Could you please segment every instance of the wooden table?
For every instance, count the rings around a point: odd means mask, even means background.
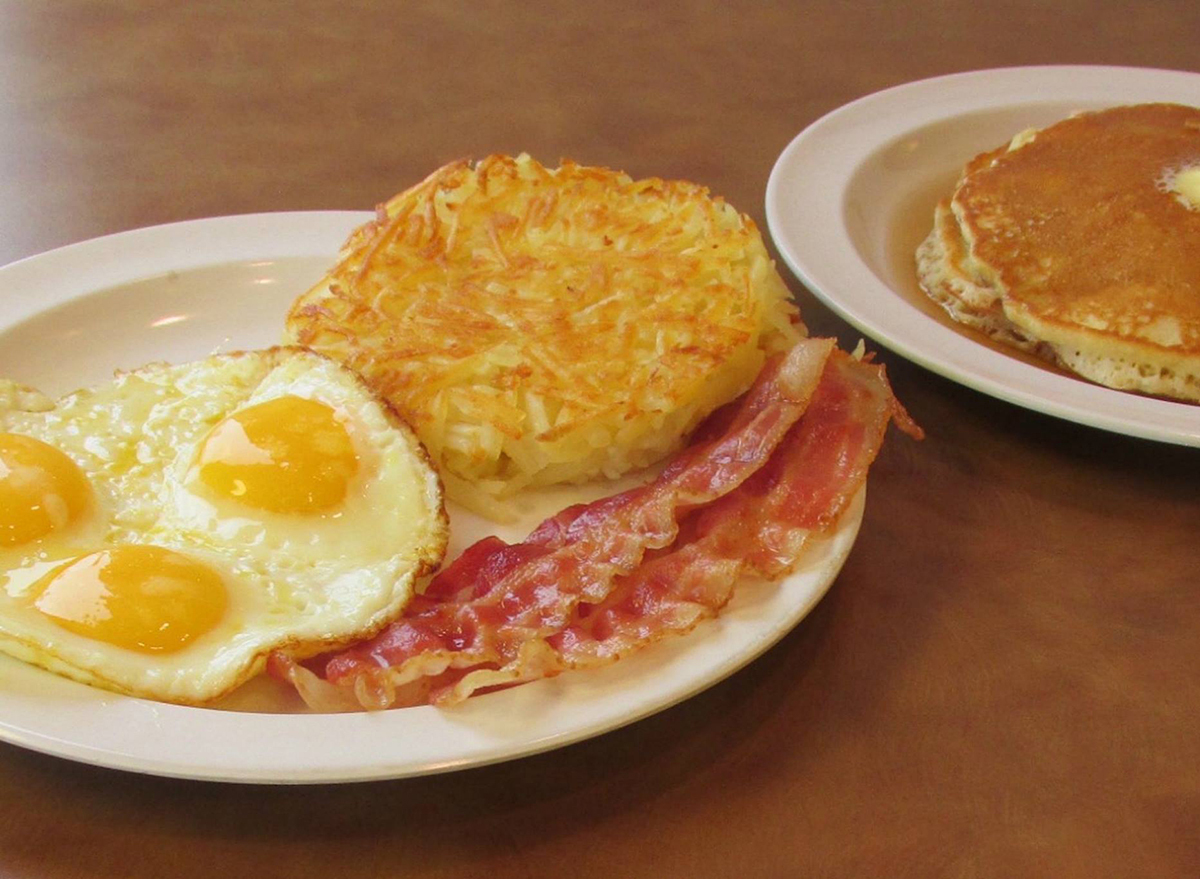
[[[345,786],[235,786],[135,776],[0,746],[0,876],[372,876],[1200,876],[1200,540],[1200,452],[1101,432],[1025,411],[951,383],[884,351],[898,394],[930,434],[920,445],[893,434],[873,472],[860,540],[831,593],[788,637],[744,671],[681,705],[604,737],[529,759],[442,776]],[[764,185],[775,156],[802,127],[845,101],[900,82],[967,69],[1046,63],[1108,63],[1199,70],[1200,3],[1089,2],[789,4],[515,3],[22,2],[0,1],[0,263],[93,236],[155,223],[240,212],[368,207],[453,157],[525,150],[550,162],[561,157],[705,183],[761,222]],[[792,282],[809,326],[852,345],[858,334]]]

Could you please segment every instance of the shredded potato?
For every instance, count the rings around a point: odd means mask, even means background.
[[[331,273],[294,303],[286,321],[290,339],[339,359],[361,373],[413,426],[442,472],[449,496],[486,515],[503,517],[502,499],[528,486],[611,477],[655,462],[671,452],[704,416],[748,387],[767,354],[790,346],[804,331],[754,222],[694,183],[654,179],[636,180],[611,170],[569,163],[550,170],[524,155],[449,164],[380,207],[377,219],[352,233]]]

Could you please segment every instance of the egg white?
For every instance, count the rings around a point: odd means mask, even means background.
[[[0,650],[78,680],[153,699],[199,705],[223,695],[260,671],[270,650],[284,648],[297,655],[309,655],[371,635],[399,613],[410,598],[416,578],[436,566],[444,551],[448,530],[439,480],[412,432],[347,369],[305,349],[279,348],[219,356],[184,365],[154,364],[116,377],[111,383],[69,395],[49,410],[33,393],[10,384],[0,387],[0,430],[33,436],[62,450],[81,467],[96,497],[85,519],[37,543],[0,550]],[[229,607],[220,624],[178,652],[149,655],[73,634],[32,607],[26,593],[39,577],[68,558],[124,544],[151,544],[175,550],[210,565],[222,575],[229,593]],[[193,466],[200,446],[213,426],[238,410],[289,394],[330,405],[350,434],[360,464],[342,504],[318,514],[282,514],[253,509],[212,494],[196,477]]]

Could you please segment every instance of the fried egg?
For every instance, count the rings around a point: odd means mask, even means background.
[[[411,430],[347,368],[300,347],[220,355],[185,365],[153,364],[53,403],[32,389],[0,382],[0,651],[61,674],[126,694],[185,704],[203,704],[227,693],[262,670],[267,654],[280,648],[299,658],[370,636],[399,613],[412,595],[415,580],[441,562],[448,534],[440,481]]]

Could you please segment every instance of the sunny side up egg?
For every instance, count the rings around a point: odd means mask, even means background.
[[[216,356],[184,365],[152,364],[53,403],[33,390],[0,382],[0,650],[60,674],[131,695],[187,704],[209,703],[258,673],[272,649],[303,657],[370,636],[404,609],[418,577],[438,566],[449,534],[439,479],[409,428],[341,365],[304,349],[280,348]]]

